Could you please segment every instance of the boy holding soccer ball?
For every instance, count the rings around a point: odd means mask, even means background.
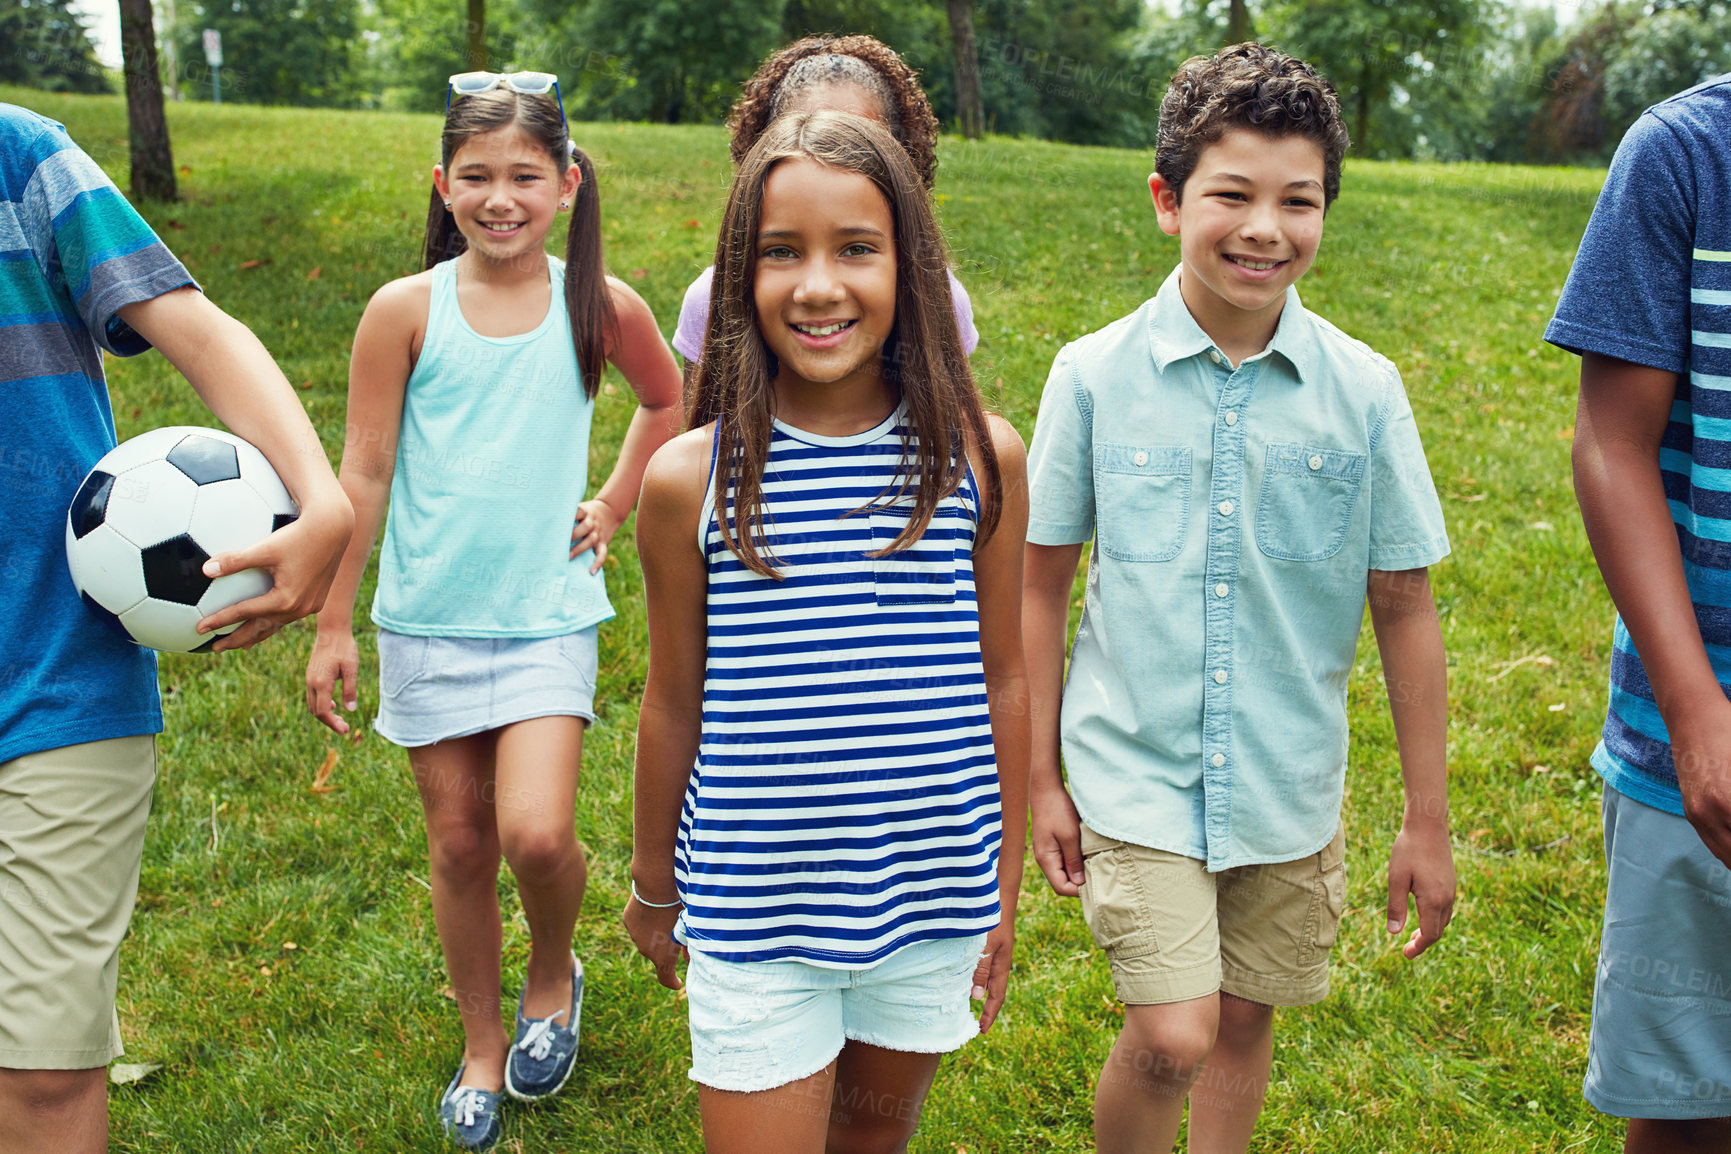
[[[0,103],[0,372],[10,419],[0,424],[0,540],[6,541],[5,592],[0,598],[0,1154],[48,1151],[75,1154],[107,1148],[105,1065],[122,1051],[114,1006],[119,942],[131,914],[155,769],[154,734],[162,729],[154,654],[110,633],[78,600],[66,564],[63,537],[67,506],[86,471],[116,443],[101,354],[132,355],[155,346],[185,375],[217,418],[263,451],[301,508],[299,520],[253,548],[211,558],[207,576],[259,567],[273,575],[274,588],[202,621],[204,631],[246,621],[215,649],[246,648],[320,606],[350,532],[353,515],[293,390],[253,333],[206,300],[186,271],[61,125],[14,106]]]

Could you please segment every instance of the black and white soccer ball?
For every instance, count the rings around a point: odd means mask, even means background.
[[[221,430],[185,426],[160,428],[128,440],[105,455],[84,479],[69,509],[65,542],[73,583],[92,612],[142,646],[165,651],[206,651],[239,624],[203,636],[193,629],[198,621],[224,607],[269,591],[273,579],[256,568],[209,579],[201,569],[211,555],[249,547],[297,518],[299,509],[262,453],[247,441]]]

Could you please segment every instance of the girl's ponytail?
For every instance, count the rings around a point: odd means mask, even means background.
[[[423,270],[428,269],[465,251],[467,243],[435,186],[432,191],[424,240]]]
[[[603,264],[599,195],[592,160],[571,141],[568,150],[580,173],[580,184],[572,210],[567,239],[565,289],[567,310],[584,389],[591,400],[596,396],[606,363],[607,341],[615,329],[615,314]]]

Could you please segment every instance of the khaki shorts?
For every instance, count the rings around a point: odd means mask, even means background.
[[[123,1052],[115,1004],[119,944],[130,919],[139,880],[142,848],[156,769],[154,737],[139,736],[76,744],[0,762],[0,1069],[86,1069],[104,1066]]]
[[[1083,825],[1080,833],[1086,881],[1080,892],[1085,920],[1096,943],[1108,954],[1118,999],[1128,1004],[1155,1004],[1195,999],[1220,991],[1270,1006],[1300,1006],[1322,1001],[1329,991],[1328,957],[1343,909],[1345,892],[1344,839],[1340,830],[1322,851],[1294,861],[1241,867],[1210,874],[1201,860],[1108,838]]]

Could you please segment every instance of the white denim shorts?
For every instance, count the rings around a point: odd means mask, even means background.
[[[373,729],[393,744],[412,748],[477,733],[537,717],[569,714],[594,722],[593,704],[598,664],[598,626],[547,638],[459,638],[404,635],[380,628],[377,639],[380,667],[380,705]]]
[[[979,1032],[969,1002],[974,975],[984,951],[985,935],[913,943],[869,969],[844,969],[819,966],[802,961],[730,962],[691,949],[685,978],[692,1049],[691,1080],[714,1089],[743,1092],[767,1090],[806,1078],[824,1069],[850,1040],[906,1053],[944,1053],[956,1050]]]

